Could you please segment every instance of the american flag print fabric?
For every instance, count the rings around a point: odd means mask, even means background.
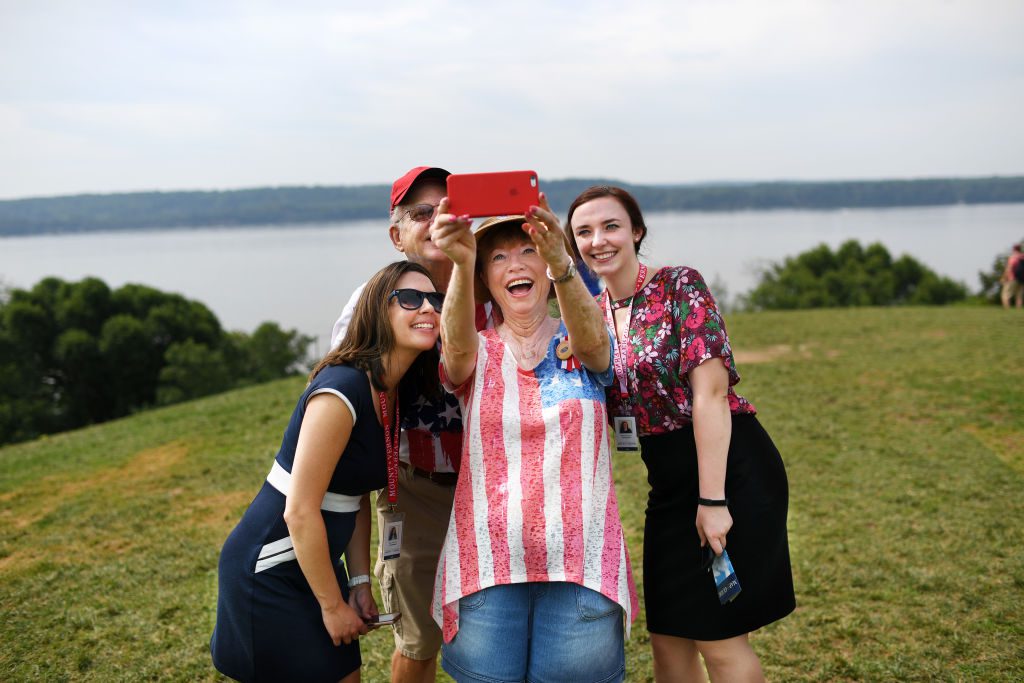
[[[564,325],[548,346],[547,355],[532,372],[520,369],[513,355],[494,330],[480,331],[475,371],[460,387],[452,387],[441,367],[444,386],[458,397],[462,410],[464,430],[462,468],[456,490],[452,514],[435,581],[433,613],[448,643],[458,631],[458,599],[491,586],[514,583],[558,581],[573,582],[599,592],[623,607],[628,629],[637,612],[638,601],[613,483],[604,387],[614,380],[610,353],[608,370],[598,375],[582,367],[566,372],[554,353],[558,342],[565,334]]]
[[[399,459],[417,468],[429,472],[459,472],[462,447],[462,421],[458,399],[450,393],[443,392],[431,398],[415,392],[405,403],[401,416],[401,431],[399,449]],[[477,329],[486,329],[494,325],[492,304],[488,303],[476,306],[475,321]]]

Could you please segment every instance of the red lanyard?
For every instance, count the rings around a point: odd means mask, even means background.
[[[388,500],[390,508],[395,508],[397,501],[397,491],[400,429],[399,416],[399,406],[396,398],[394,427],[392,431],[388,416],[386,397],[385,392],[377,392],[380,403],[385,441],[386,453]]]
[[[626,369],[626,347],[628,343],[628,337],[632,314],[633,299],[642,287],[647,274],[647,267],[641,262],[633,293],[629,298],[628,308],[629,313],[618,339],[613,357],[615,374],[618,380],[623,401],[628,401]],[[614,331],[615,323],[611,307],[611,294],[606,290],[606,305],[605,309],[606,319],[610,329]]]

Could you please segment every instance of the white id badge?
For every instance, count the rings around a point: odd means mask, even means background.
[[[403,531],[404,513],[387,513],[383,514],[384,524],[382,529],[381,550],[382,559],[386,560],[395,559],[400,556],[400,551]]]
[[[633,416],[623,417],[613,417],[613,427],[615,436],[616,450],[622,452],[634,452],[639,450],[639,442],[636,421]]]

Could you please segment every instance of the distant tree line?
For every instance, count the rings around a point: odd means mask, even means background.
[[[263,188],[231,191],[155,192],[82,195],[0,201],[0,236],[11,235],[160,228],[324,222],[365,219],[386,220],[389,188],[386,184],[384,185]],[[541,186],[559,213],[585,188],[594,184],[619,184],[633,192],[646,211],[724,211],[766,209],[816,209],[1024,202],[1024,177],[815,182],[776,182],[678,185],[637,185],[602,179],[541,180]]]
[[[895,260],[881,243],[874,243],[864,248],[857,240],[849,240],[834,251],[824,244],[770,266],[762,272],[759,283],[741,299],[741,306],[754,310],[800,309],[830,307],[912,305],[940,305],[965,300],[968,294],[965,285],[938,274],[906,254]]]
[[[142,285],[128,284],[112,291],[103,281],[92,277],[73,283],[50,277],[27,289],[4,290],[0,306],[0,443],[20,441],[130,414],[146,407],[174,403],[236,387],[283,377],[303,368],[311,338],[266,321],[251,334],[224,331],[215,315],[204,304]]]

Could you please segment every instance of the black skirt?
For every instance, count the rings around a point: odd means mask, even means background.
[[[796,608],[787,538],[788,482],[780,454],[754,415],[733,416],[725,486],[733,525],[726,539],[726,548],[741,588],[740,594],[728,604],[720,605],[712,573],[701,569],[700,541],[695,526],[698,492],[698,467],[692,425],[666,434],[641,437],[642,457],[647,467],[651,487],[646,515],[643,560],[643,580],[648,630],[653,633],[699,640],[721,640],[748,633],[785,616]]]

